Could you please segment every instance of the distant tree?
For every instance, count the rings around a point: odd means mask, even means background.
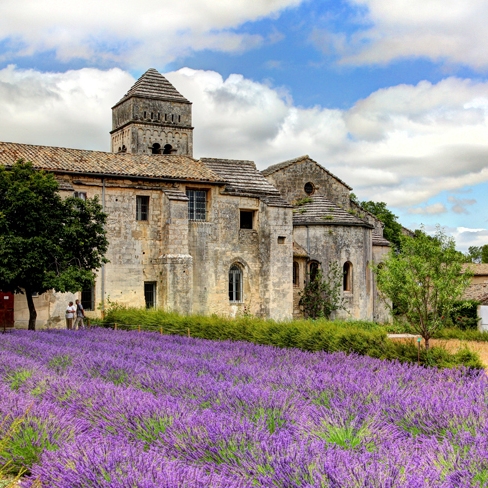
[[[401,236],[401,249],[398,253],[392,249],[386,260],[380,265],[374,268],[377,278],[378,288],[395,306],[398,312],[404,315],[413,329],[423,337],[427,350],[433,333],[448,322],[452,313],[461,304],[460,300],[464,292],[470,283],[472,275],[470,271],[463,268],[464,256],[455,249],[455,243],[453,238],[448,236],[438,227],[435,236],[428,236],[422,229],[413,237]]]
[[[466,255],[466,262],[479,263],[488,263],[488,244],[481,246],[470,246]]]
[[[299,303],[302,307],[306,317],[315,319],[324,317],[328,319],[334,311],[341,309],[345,309],[342,294],[343,272],[339,265],[334,262],[329,263],[326,276],[324,277],[322,270],[319,268],[312,278],[311,276],[301,293]]]
[[[58,183],[52,174],[35,170],[31,163],[19,160],[9,169],[0,166],[0,290],[25,293],[29,311],[29,330],[35,330],[37,314],[32,297],[34,293],[43,293],[52,289],[61,292],[75,292],[91,285],[94,279],[94,271],[107,261],[104,257],[108,247],[108,243],[104,227],[106,216],[96,198],[84,200],[72,197],[62,199],[58,191]]]
[[[363,201],[359,203],[361,207],[377,217],[384,225],[383,236],[393,244],[396,249],[400,249],[401,244],[402,230],[401,224],[397,221],[398,217],[389,210],[385,202]]]

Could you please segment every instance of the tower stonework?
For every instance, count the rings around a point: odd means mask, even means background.
[[[155,69],[149,69],[139,79],[127,93],[112,109],[111,151],[115,153],[122,152],[137,154],[173,154],[193,156],[193,135],[191,103],[176,90],[170,82]]]

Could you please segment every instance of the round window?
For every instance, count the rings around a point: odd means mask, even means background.
[[[314,186],[311,182],[307,182],[304,187],[304,190],[307,195],[312,195],[314,192]]]

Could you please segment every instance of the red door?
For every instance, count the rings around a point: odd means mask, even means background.
[[[14,296],[12,293],[2,292],[0,290],[0,328],[9,327],[14,327]]]

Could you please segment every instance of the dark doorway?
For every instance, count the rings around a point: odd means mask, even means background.
[[[0,329],[8,328],[12,328],[14,325],[14,296],[12,293],[4,292],[0,292]]]
[[[163,154],[171,154],[172,152],[172,146],[170,144],[166,144],[164,147]]]

